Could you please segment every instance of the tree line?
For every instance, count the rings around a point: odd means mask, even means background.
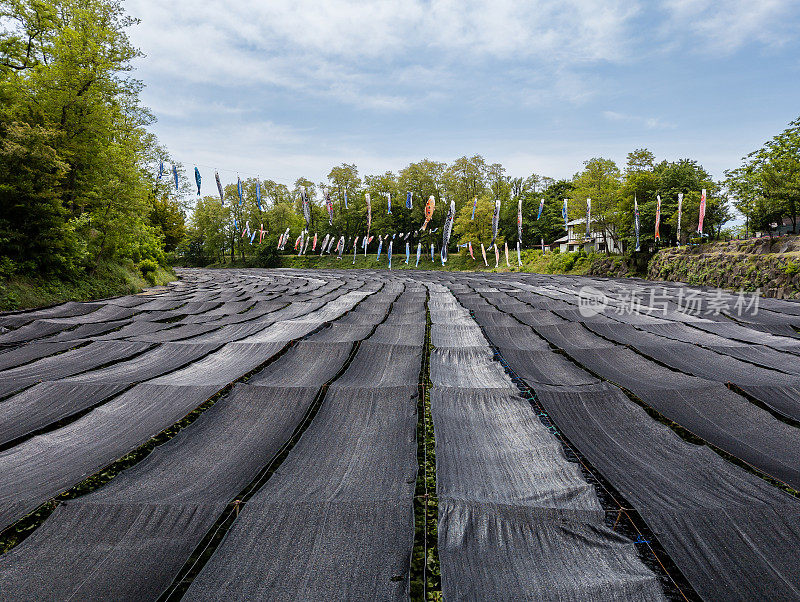
[[[612,159],[592,158],[570,179],[556,179],[536,174],[525,177],[510,177],[501,163],[489,163],[481,155],[459,157],[450,164],[426,159],[415,162],[396,172],[362,176],[356,165],[344,163],[331,169],[323,183],[299,177],[292,187],[269,180],[261,182],[263,210],[256,203],[256,179],[243,180],[243,195],[241,204],[235,183],[224,187],[224,204],[218,196],[205,196],[198,200],[188,226],[182,251],[196,263],[225,261],[226,257],[243,259],[265,244],[273,244],[288,227],[293,241],[305,227],[300,198],[303,187],[311,200],[312,236],[344,236],[349,243],[367,233],[366,193],[370,195],[372,208],[372,235],[400,234],[418,231],[424,219],[424,204],[431,194],[438,204],[428,231],[417,234],[426,249],[431,241],[438,246],[442,233],[436,229],[444,222],[451,200],[455,203],[456,215],[451,246],[468,243],[489,245],[492,237],[492,219],[495,200],[501,200],[498,243],[517,242],[517,206],[522,200],[522,247],[529,248],[564,237],[563,200],[568,198],[568,220],[585,217],[586,198],[592,198],[592,223],[629,249],[634,249],[634,197],[638,201],[641,221],[640,242],[643,248],[653,247],[657,197],[661,195],[661,245],[687,241],[697,229],[701,190],[707,189],[707,205],[704,229],[712,238],[721,236],[723,225],[732,218],[724,188],[696,160],[658,161],[648,149],[638,149],[628,154],[626,165],[621,169]],[[264,244],[243,234],[248,222],[252,231],[262,227],[269,232]],[[677,231],[678,193],[684,193],[681,233]],[[324,201],[328,195],[333,203],[332,224]],[[406,194],[412,193],[412,209],[406,209]],[[391,199],[392,213],[387,213],[387,193]],[[541,217],[537,218],[543,200]]]
[[[126,29],[137,21],[126,15],[119,0],[0,0],[0,208],[0,276],[23,274],[79,276],[108,262],[153,260],[164,263],[184,236],[184,208],[166,182],[155,182],[148,165],[167,154],[148,129],[154,118],[140,100],[141,83],[131,76],[131,61],[140,54],[127,37]]]

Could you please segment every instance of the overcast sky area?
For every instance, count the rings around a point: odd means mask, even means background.
[[[396,171],[424,157],[448,162],[463,155],[482,154],[488,162],[501,162],[511,176],[571,177],[589,157],[610,157],[623,167],[628,151],[646,146],[660,159],[697,158],[716,178],[800,115],[800,2],[793,0],[534,0],[511,2],[384,0],[373,2],[330,0],[256,1],[128,0],[126,9],[142,22],[129,30],[132,40],[147,56],[136,61],[136,76],[145,82],[143,98],[159,119],[153,129],[172,155],[186,166],[200,165],[218,169],[224,181],[251,174],[289,184],[301,175],[322,182],[333,165],[356,162],[362,174]]]

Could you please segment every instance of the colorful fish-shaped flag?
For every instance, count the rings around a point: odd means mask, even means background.
[[[337,259],[341,260],[342,255],[345,247],[345,239],[344,235],[342,235],[339,240],[337,244]]]
[[[442,265],[446,264],[448,257],[448,247],[452,229],[455,212],[455,202],[451,200],[445,223],[443,233],[443,238],[442,247],[440,252]]]
[[[486,267],[488,267],[488,263],[487,258],[486,251],[483,243],[481,243],[481,251],[484,262]]]
[[[539,220],[542,214],[543,209],[545,200],[543,196],[540,200],[540,202],[537,217],[537,221]]]
[[[434,243],[431,243],[430,248],[431,257],[431,261],[434,262],[435,260],[435,247]]]
[[[591,199],[587,197],[586,202],[586,236],[588,239],[591,235]]]
[[[359,237],[357,235],[354,240],[353,249],[353,265],[355,265],[357,250],[358,245],[357,245]]]
[[[256,181],[256,198],[257,204],[259,211],[263,211],[261,200],[261,196],[260,177],[258,177]]]
[[[406,199],[406,208],[410,210],[411,209],[413,208],[413,192],[407,192]]]
[[[197,196],[200,196],[201,192],[201,183],[202,179],[198,167],[195,167],[194,170],[195,178],[197,189]]]
[[[473,260],[475,260],[474,256],[473,249],[471,241],[469,241],[468,244],[468,249],[470,256]]]
[[[517,241],[517,250],[518,260],[518,264],[520,267],[522,266],[521,257],[520,243],[521,242]]]
[[[176,190],[180,189],[179,188],[179,180],[178,176],[177,167],[174,163],[172,168],[174,181],[174,182]]]
[[[237,191],[239,199],[239,204],[241,207],[243,200],[243,191],[241,179],[237,176]]]
[[[657,195],[657,203],[655,223],[655,240],[660,241],[661,236],[660,235],[661,205],[661,199],[660,195]]]
[[[408,242],[406,242],[406,258],[405,263],[406,265],[409,263],[410,257],[410,243]]]
[[[682,206],[684,195],[683,193],[678,193],[678,206],[676,234],[677,246],[680,246],[681,240],[681,226],[682,210]]]
[[[390,191],[383,194],[385,194],[387,201],[387,214],[392,214],[391,209],[391,195]]]
[[[300,186],[301,207],[305,221],[305,226],[306,230],[310,230],[311,222],[311,211],[310,200],[306,190],[305,186]]]
[[[506,241],[504,244],[505,258],[507,265],[507,267],[510,267],[509,256],[509,251],[508,246]]]
[[[320,257],[324,252],[326,246],[330,238],[330,234],[326,234],[324,238],[321,247]]]
[[[420,241],[418,244],[416,255],[416,262],[415,267],[418,267],[421,255],[421,251],[422,245]]]
[[[333,224],[333,202],[329,192],[326,191],[325,196],[325,203],[329,218],[329,225],[332,226]]]
[[[518,213],[517,217],[518,235],[518,241],[521,241],[522,237],[522,198],[518,202]]]
[[[218,172],[215,172],[215,179],[220,199],[222,205],[224,206],[224,194],[223,189]]]
[[[259,239],[259,243],[260,245],[263,241],[266,232],[263,227],[263,223],[262,222],[259,231],[259,235],[260,235]]]
[[[367,211],[367,234],[368,236],[371,228],[372,215],[371,204],[371,198],[369,193],[365,193],[365,199]]]
[[[476,208],[477,206],[478,197],[476,196],[475,195],[473,202],[472,212],[471,217],[471,221],[474,220]]]
[[[346,188],[344,191],[344,199],[345,209],[348,209],[348,196]]]
[[[568,230],[568,201],[567,199],[563,199],[562,212],[562,217],[564,221],[565,230]]]
[[[390,240],[387,254],[388,258],[389,269],[391,270],[392,268],[392,256],[393,244],[393,240]]]
[[[376,260],[379,261],[382,250],[383,242],[383,237],[379,235],[379,243]]]
[[[702,189],[700,205],[699,212],[698,227],[697,231],[702,237],[703,231],[704,220],[706,209],[706,189]]]
[[[312,248],[312,252],[314,252],[316,248],[317,242],[317,233],[315,232],[313,239]]]
[[[500,211],[501,202],[498,198],[495,203],[494,211],[492,221],[492,241],[490,247],[494,245],[497,237],[498,231]]]
[[[426,228],[432,217],[435,210],[435,199],[434,195],[430,195],[425,207],[425,219],[420,231],[425,231]]]
[[[164,164],[163,160],[160,160],[159,162],[158,175],[156,179],[161,180],[164,174]]]
[[[634,219],[635,239],[636,243],[635,248],[636,252],[640,251],[640,217],[637,198],[634,195]]]
[[[498,268],[499,266],[499,261],[500,257],[499,250],[496,244],[494,246],[495,255],[496,259],[496,263],[495,268]]]

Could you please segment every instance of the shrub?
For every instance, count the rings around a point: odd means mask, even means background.
[[[159,267],[157,262],[151,259],[144,259],[138,263],[138,267],[146,281],[151,285],[155,285],[156,279],[156,273]]]

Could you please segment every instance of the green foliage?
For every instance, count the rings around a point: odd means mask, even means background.
[[[0,223],[0,254],[16,264],[16,273],[75,277],[98,269],[101,263],[148,259],[164,263],[164,249],[173,250],[183,236],[183,215],[164,184],[154,184],[146,166],[163,153],[146,129],[153,119],[138,99],[142,84],[129,76],[132,60],[140,55],[127,38],[126,28],[136,22],[126,15],[119,0],[0,0],[0,13],[6,26],[0,34]]]

